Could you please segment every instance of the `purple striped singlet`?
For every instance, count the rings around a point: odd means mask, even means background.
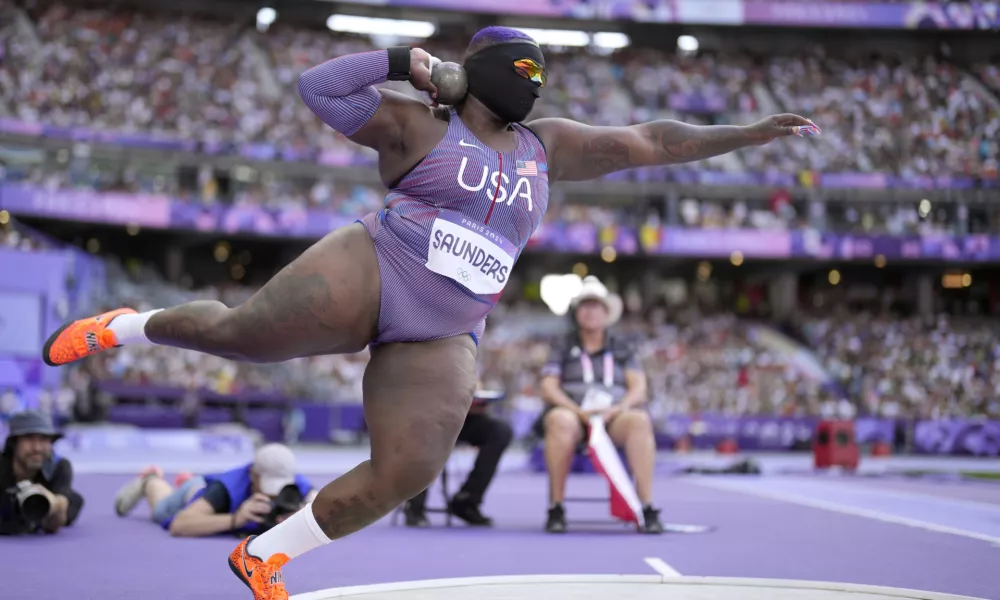
[[[497,303],[516,260],[542,219],[548,204],[548,171],[544,146],[531,130],[517,123],[512,126],[517,138],[517,151],[500,153],[487,147],[464,124],[452,108],[447,132],[441,142],[397,183],[386,196],[386,208],[361,219],[374,240],[381,276],[381,297],[378,335],[372,343],[433,340],[469,333],[477,342],[485,329],[485,317]]]

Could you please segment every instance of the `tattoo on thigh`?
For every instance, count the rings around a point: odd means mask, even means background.
[[[328,327],[324,322],[328,314],[335,309],[329,285],[325,278],[319,274],[299,275],[289,275],[277,277],[263,289],[261,293],[251,301],[254,317],[261,320],[260,326],[273,329],[275,333],[289,334],[289,326],[303,332],[315,332],[316,328]]]

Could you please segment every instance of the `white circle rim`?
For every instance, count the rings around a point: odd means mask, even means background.
[[[379,593],[462,587],[514,585],[520,584],[547,585],[591,583],[651,584],[759,588],[793,588],[807,590],[876,594],[910,600],[987,600],[982,598],[900,588],[856,584],[801,580],[681,576],[677,577],[654,575],[513,575],[508,576],[474,577],[423,580],[334,588],[293,595],[289,600],[328,600]]]

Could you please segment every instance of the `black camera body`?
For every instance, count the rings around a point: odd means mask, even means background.
[[[47,496],[33,489],[33,484],[29,481],[25,480],[17,483],[15,496],[21,512],[22,517],[29,522],[34,523],[39,523],[49,514],[51,507],[50,501]]]
[[[301,507],[304,499],[302,494],[296,485],[291,484],[284,487],[273,501],[271,501],[271,510],[264,518],[261,524],[261,529],[267,530],[273,527],[282,519],[298,511]]]

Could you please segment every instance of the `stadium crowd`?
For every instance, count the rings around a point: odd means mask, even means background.
[[[713,169],[733,171],[823,171],[882,172],[903,175],[956,175],[996,178],[1000,116],[996,97],[974,81],[998,89],[995,65],[960,65],[929,57],[880,58],[856,64],[828,55],[820,48],[805,49],[795,56],[750,56],[745,54],[680,56],[644,48],[626,48],[610,54],[577,49],[550,55],[549,66],[551,83],[533,116],[561,115],[603,125],[618,125],[670,117],[695,122],[733,123],[754,120],[767,108],[808,114],[823,130],[824,136],[809,144],[778,143],[710,161]],[[205,147],[263,143],[329,164],[349,164],[372,155],[319,124],[316,117],[296,98],[295,81],[300,72],[331,57],[373,48],[369,38],[277,24],[263,33],[231,23],[81,7],[45,1],[32,14],[36,17],[30,34],[12,24],[0,30],[4,59],[0,64],[0,116],[61,127],[84,127],[126,134],[151,134],[203,142]],[[433,38],[423,45],[443,59],[460,60],[462,46]]]
[[[825,133],[811,144],[782,142],[711,160],[710,169],[733,171],[839,171],[884,172],[906,175],[967,175],[995,179],[1000,148],[1000,104],[983,89],[1000,92],[1000,75],[995,65],[973,65],[970,70],[937,59],[873,60],[861,65],[827,56],[818,48],[794,57],[704,54],[682,58],[651,49],[627,48],[610,55],[582,50],[564,51],[550,60],[551,82],[533,116],[567,116],[606,126],[672,117],[698,123],[746,122],[762,115],[762,105],[811,115]],[[221,22],[79,7],[57,2],[41,2],[32,14],[36,19],[30,36],[10,18],[0,30],[0,117],[64,127],[85,127],[124,134],[150,134],[201,141],[204,147],[264,143],[294,151],[289,156],[314,157],[326,164],[350,165],[368,152],[319,124],[302,102],[288,100],[300,72],[332,56],[372,48],[369,38],[276,24],[265,34]],[[251,180],[232,179],[223,187],[210,165],[201,166],[194,184],[120,164],[100,163],[74,156],[40,168],[10,166],[3,178],[47,187],[164,193],[195,203],[321,208],[353,216],[381,209],[383,190],[323,175],[317,180],[286,178],[262,170]],[[792,228],[880,233],[980,233],[1000,226],[997,215],[977,220],[939,210],[919,219],[912,205],[887,205],[829,211],[780,191],[767,207],[681,198],[679,212],[645,204],[624,208],[553,205],[549,219],[603,225]],[[426,45],[443,59],[459,59],[462,46],[432,39]],[[987,87],[969,84],[975,76]]]
[[[902,318],[867,313],[851,314],[843,308],[831,314],[804,319],[804,331],[829,373],[841,383],[860,411],[866,414],[880,414],[888,417],[907,416],[938,419],[975,416],[997,418],[1000,414],[1000,327],[991,319],[974,318],[954,319],[942,314],[932,319]]]
[[[573,49],[550,55],[550,85],[533,116],[566,116],[601,125],[620,125],[668,117],[703,124],[747,122],[775,109],[808,114],[825,134],[809,144],[778,143],[708,161],[701,167],[729,171],[797,173],[811,171],[996,177],[1000,151],[1000,72],[995,65],[957,65],[938,58],[875,59],[854,64],[810,48],[795,56],[702,55],[682,57],[651,49],[627,48],[611,54]],[[0,18],[0,118],[53,126],[196,140],[206,149],[268,143],[286,154],[333,166],[369,161],[371,154],[323,126],[293,92],[300,72],[331,57],[373,48],[369,38],[277,25],[264,34],[230,23],[80,7],[67,3],[39,1],[26,30],[23,20]],[[861,414],[938,417],[1000,414],[1000,327],[983,319],[960,321],[942,315],[932,322],[871,313],[801,314],[800,328],[832,381],[811,378],[790,357],[761,341],[756,323],[694,305],[636,311],[618,327],[636,339],[649,377],[653,414]],[[44,392],[41,407],[64,418],[84,418],[98,397],[97,384],[104,380],[210,390],[224,394],[261,391],[326,402],[359,402],[366,354],[302,359],[276,365],[242,364],[173,349],[129,346],[69,368],[63,387]],[[555,207],[549,218],[611,226],[615,224],[779,228],[797,227],[895,233],[956,231],[969,217],[938,209],[921,218],[913,205],[849,206],[828,213],[783,194],[764,207],[680,198],[676,216],[647,205],[627,209],[567,204]],[[383,193],[377,188],[325,178],[312,181],[268,177],[238,184],[226,198],[209,167],[199,171],[196,186],[185,190],[170,178],[105,168],[76,168],[72,157],[62,169],[8,169],[4,177],[44,186],[168,193],[192,202],[322,207],[355,216],[381,207]],[[535,327],[554,318],[536,307],[504,306],[495,313],[482,346],[481,366],[487,386],[505,388],[513,402],[538,397],[537,374],[558,327]],[[145,309],[195,299],[220,299],[232,305],[250,292],[237,286],[182,291],[144,270],[128,273],[111,267],[105,304]],[[32,251],[39,242],[10,227],[0,229],[0,246]],[[425,47],[447,61],[461,58],[462,45],[430,39]],[[16,390],[0,393],[0,414],[19,406]],[[977,230],[1000,229],[995,215]]]

